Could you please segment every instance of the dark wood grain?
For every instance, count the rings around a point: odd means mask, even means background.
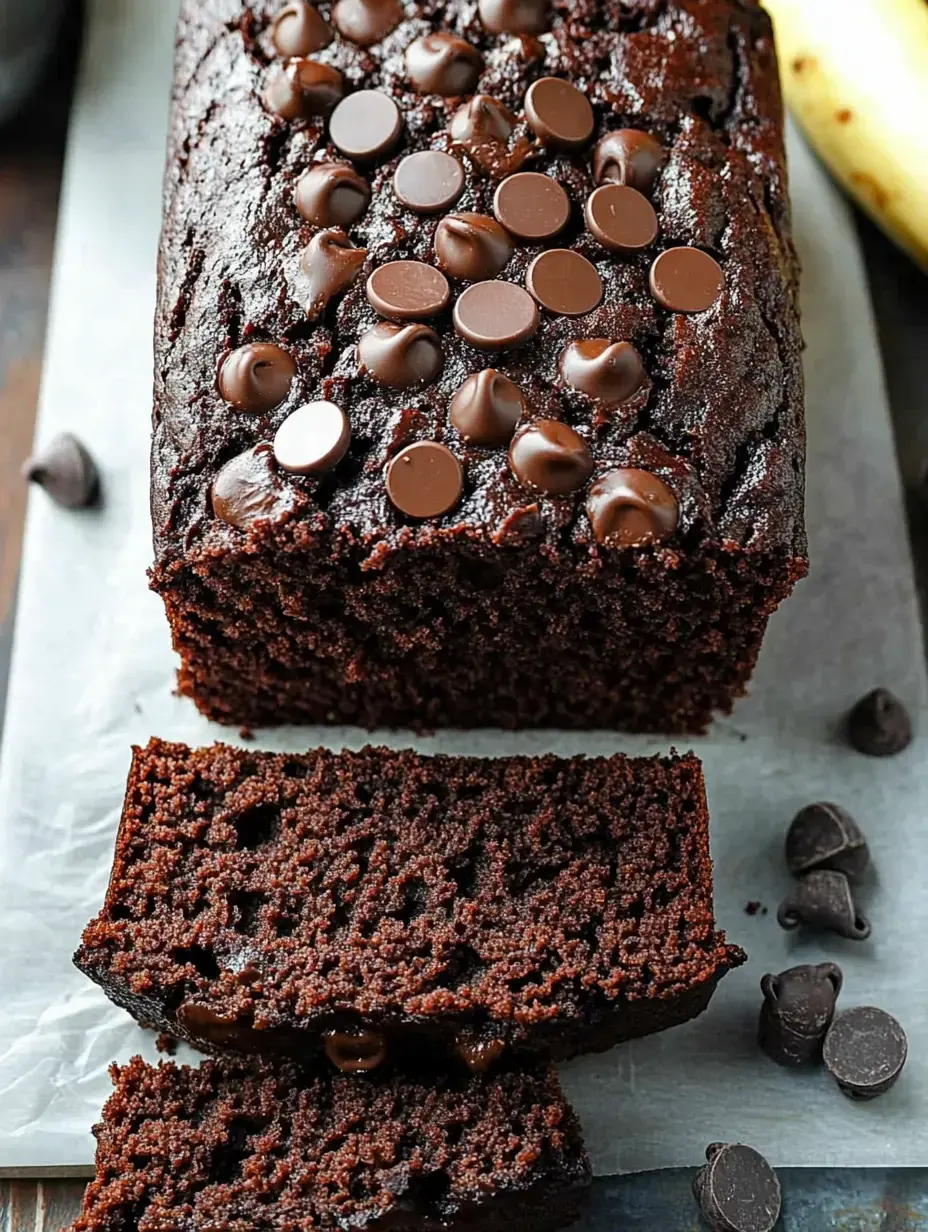
[[[0,1182],[0,1232],[59,1232],[73,1221],[78,1212],[84,1185],[82,1181],[22,1181]]]

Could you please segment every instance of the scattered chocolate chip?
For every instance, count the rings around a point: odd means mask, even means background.
[[[437,150],[423,150],[408,155],[401,160],[396,169],[393,180],[394,192],[402,204],[419,213],[429,214],[446,211],[456,201],[463,191],[465,183],[464,170],[459,161],[451,155]]]
[[[567,384],[592,398],[610,405],[616,405],[632,397],[645,382],[645,371],[640,355],[632,345],[626,342],[616,342],[605,339],[584,339],[570,343],[562,352],[559,361],[559,371]]]
[[[332,298],[343,291],[354,282],[367,256],[367,250],[354,247],[341,229],[328,229],[315,234],[301,256],[301,267],[307,283],[305,309],[307,317],[312,320],[320,316]]]
[[[527,488],[549,495],[565,495],[578,489],[586,483],[593,469],[593,458],[588,445],[569,425],[551,419],[539,419],[518,430],[508,450],[510,467],[516,478]]]
[[[605,248],[619,252],[636,252],[652,244],[658,234],[658,220],[652,205],[645,196],[636,189],[621,184],[606,184],[594,190],[586,202],[584,213],[587,229]]]
[[[374,270],[368,278],[366,289],[369,302],[383,316],[398,321],[427,319],[438,314],[448,305],[450,290],[446,279],[440,271],[420,261],[400,260],[387,263]]]
[[[399,325],[388,321],[381,321],[362,336],[358,343],[358,355],[361,366],[376,383],[392,388],[407,388],[428,383],[436,379],[443,367],[443,352],[440,338],[434,330],[422,324]]]
[[[592,311],[602,300],[603,284],[598,272],[593,264],[580,254],[570,249],[547,249],[534,258],[526,273],[526,287],[542,307],[555,314],[576,317]]]
[[[570,201],[564,188],[553,178],[537,172],[519,172],[508,177],[499,184],[494,195],[493,210],[498,221],[511,233],[522,239],[541,240],[553,237],[563,229],[570,217]]]
[[[348,157],[357,160],[374,160],[389,152],[399,139],[403,126],[402,114],[394,100],[380,90],[359,90],[349,95],[334,109],[329,124],[329,135],[334,145]]]
[[[453,96],[471,93],[476,86],[483,64],[479,51],[465,40],[444,31],[420,36],[409,45],[406,52],[406,65],[409,76],[419,93]]]
[[[456,1048],[459,1055],[470,1070],[477,1073],[486,1073],[505,1051],[505,1043],[499,1039],[485,1039],[462,1037],[457,1040]]]
[[[508,234],[496,220],[486,215],[475,213],[449,214],[438,223],[434,239],[435,252],[438,265],[450,276],[464,281],[491,280],[501,273],[510,260],[513,250],[513,244]]]
[[[507,33],[511,34],[536,35],[546,30],[549,22],[549,11],[548,0],[478,0],[478,10],[481,21],[485,29],[492,33],[499,34]]]
[[[650,272],[650,285],[653,296],[662,306],[671,311],[685,313],[700,313],[712,307],[720,296],[724,281],[723,271],[714,258],[700,249],[693,247],[678,247],[664,251],[652,264]]]
[[[857,1100],[869,1100],[886,1093],[896,1082],[904,1067],[907,1056],[907,1039],[903,1028],[893,1016],[876,1007],[862,1006],[847,1010],[835,1018],[826,1036],[823,1051],[825,1064],[844,1095]]]
[[[533,82],[526,93],[524,104],[527,123],[544,144],[562,148],[579,148],[591,138],[595,121],[592,107],[586,95],[569,81],[554,77],[543,77]]]
[[[486,369],[468,377],[455,394],[450,404],[450,421],[466,440],[479,445],[490,446],[508,444],[527,406],[525,397],[518,385],[494,369]]]
[[[327,115],[339,102],[344,92],[344,85],[341,73],[329,65],[303,58],[294,58],[273,71],[264,94],[264,102],[269,111],[288,121]]]
[[[653,137],[636,129],[622,129],[605,134],[599,141],[593,151],[593,174],[595,183],[599,185],[611,182],[628,186],[647,194],[652,188],[666,158],[666,151]]]
[[[251,343],[240,347],[228,355],[222,364],[219,375],[219,391],[224,400],[237,410],[250,413],[257,413],[273,409],[286,399],[297,371],[297,365],[291,354],[273,343]]]
[[[367,47],[380,41],[393,31],[403,18],[403,9],[399,0],[337,0],[332,11],[332,20],[341,35],[360,46]]]
[[[637,547],[664,541],[673,535],[677,528],[679,513],[676,497],[664,480],[644,470],[631,468],[616,468],[605,473],[591,486],[586,505],[588,516],[597,541],[609,547]]]
[[[786,862],[790,872],[798,876],[815,869],[836,869],[852,877],[861,876],[869,864],[869,850],[865,839],[855,820],[840,806],[825,801],[808,805],[797,813],[790,826],[785,843]]]
[[[894,755],[909,747],[912,736],[911,718],[902,702],[886,689],[876,688],[857,702],[848,715],[846,727],[848,741],[858,752],[879,757]]]
[[[277,53],[284,58],[305,57],[328,45],[334,36],[333,31],[314,6],[304,0],[292,0],[281,12],[272,26],[272,42]]]
[[[845,873],[834,870],[816,869],[804,875],[796,887],[780,904],[777,914],[778,923],[785,929],[791,930],[803,924],[818,930],[832,931],[849,939],[864,941],[870,935],[871,925],[855,906],[849,881]]]
[[[453,140],[463,143],[495,141],[506,143],[517,125],[516,117],[505,105],[491,96],[483,94],[476,94],[455,112],[449,128]]]
[[[25,461],[20,472],[24,479],[41,487],[57,505],[70,509],[88,508],[99,502],[100,490],[99,474],[91,455],[79,440],[69,432],[54,437],[45,448]]]
[[[275,458],[281,468],[294,474],[319,474],[334,468],[345,455],[351,439],[350,423],[344,411],[334,403],[327,401],[317,401],[305,405],[292,412],[277,430],[273,445]]]
[[[215,516],[229,525],[244,531],[252,529],[257,523],[266,521],[275,522],[290,506],[291,498],[281,485],[275,471],[272,446],[269,442],[263,442],[247,450],[224,465],[214,480],[211,489],[211,504]]]
[[[421,519],[438,516],[451,510],[459,502],[463,489],[463,472],[460,462],[447,447],[435,441],[420,441],[406,447],[392,460],[387,469],[386,482],[388,496],[395,507],[410,517]]]
[[[453,318],[457,333],[477,348],[485,350],[501,350],[519,345],[535,335],[539,322],[538,310],[532,297],[522,288],[515,284],[499,280],[477,282],[465,289],[455,304]]]
[[[361,1030],[356,1032],[338,1031],[327,1031],[324,1036],[324,1050],[328,1058],[337,1069],[344,1073],[353,1073],[374,1070],[383,1063],[387,1056],[386,1040],[381,1033],[371,1030]]]
[[[771,1232],[779,1218],[782,1200],[780,1183],[776,1173],[761,1154],[747,1145],[714,1143],[706,1151],[707,1165],[700,1169],[694,1181],[694,1193],[703,1216],[714,1232]]]
[[[369,183],[352,168],[344,164],[324,163],[313,167],[300,177],[295,188],[295,201],[298,211],[305,220],[318,227],[337,227],[348,228],[362,216],[369,204],[371,193]]]
[[[784,1067],[797,1067],[821,1060],[823,1040],[834,1015],[836,1001],[842,988],[843,978],[841,970],[836,964],[828,962],[815,965],[799,965],[777,974],[764,974],[760,984],[764,999],[759,1018],[758,1033],[759,1046],[771,1060]]]

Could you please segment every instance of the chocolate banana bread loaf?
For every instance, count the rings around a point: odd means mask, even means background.
[[[701,768],[693,756],[662,759],[453,758],[371,748],[355,753],[264,754],[218,745],[201,751],[155,741],[135,752],[105,906],[84,933],[76,964],[141,1021],[207,1049],[290,1053],[303,1062],[351,1071],[455,1062],[477,1070],[544,1057],[560,1059],[676,1025],[704,1011],[720,977],[744,958],[714,926],[707,818]]]
[[[180,686],[207,715],[231,724],[312,723],[700,730],[745,690],[770,614],[807,569],[803,514],[804,430],[796,262],[791,241],[780,97],[770,21],[753,0],[323,0],[182,0],[159,264],[153,446],[154,588],[163,596],[181,663]]]
[[[311,1076],[287,1062],[207,1061],[197,1070],[167,1062],[155,1068],[135,1057],[127,1066],[111,1068],[115,1089],[94,1132],[97,1139],[96,1177],[87,1188],[73,1232],[201,1232],[218,1229],[240,1232],[280,1229],[301,1232],[354,1228],[400,1232],[464,1228],[478,1232],[518,1229],[545,1232],[573,1223],[580,1212],[591,1174],[578,1123],[551,1070],[485,1077],[347,1078],[333,1073]]]

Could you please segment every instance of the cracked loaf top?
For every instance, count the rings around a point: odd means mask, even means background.
[[[373,564],[415,540],[538,545],[596,555],[620,549],[679,552],[708,541],[801,557],[804,437],[795,258],[791,243],[777,72],[770,20],[748,0],[464,0],[442,4],[392,0],[244,4],[239,0],[184,0],[180,19],[159,270],[153,457],[153,516],[159,564],[272,536],[301,545],[332,532]]]

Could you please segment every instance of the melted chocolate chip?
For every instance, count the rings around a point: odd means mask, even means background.
[[[521,428],[512,440],[509,452],[509,463],[514,476],[527,488],[549,495],[564,495],[575,491],[584,485],[593,471],[593,459],[589,446],[569,425],[551,419],[540,419]]]
[[[465,183],[464,172],[460,162],[451,155],[437,150],[423,150],[408,155],[401,160],[396,169],[393,180],[394,192],[402,204],[419,213],[429,214],[446,211],[456,201],[463,191]]]
[[[296,362],[286,350],[272,343],[250,343],[230,353],[223,362],[219,376],[219,391],[224,400],[237,410],[252,413],[268,411],[281,404],[287,397],[297,370]]]
[[[790,872],[798,877],[817,868],[837,869],[852,877],[861,876],[869,865],[869,850],[864,836],[855,820],[840,806],[825,801],[808,805],[797,813],[788,831],[785,847],[786,862]]]
[[[273,71],[264,95],[264,102],[269,111],[288,121],[327,115],[339,102],[344,92],[344,85],[341,73],[333,67],[306,58],[295,58]]]
[[[847,717],[846,729],[849,742],[858,752],[877,757],[890,756],[900,753],[910,745],[912,736],[912,726],[910,717],[902,702],[886,689],[878,688],[867,694],[856,703]]]
[[[849,939],[863,941],[870,936],[871,928],[869,922],[856,907],[846,873],[834,870],[815,869],[801,877],[796,888],[781,903],[777,912],[777,921],[783,929],[792,930],[802,924],[820,931],[830,931]]]
[[[434,242],[437,263],[449,276],[466,281],[494,279],[507,266],[513,251],[513,244],[508,234],[500,224],[487,215],[472,213],[450,214],[440,221],[435,233]]]
[[[842,986],[843,978],[840,968],[831,962],[814,965],[799,965],[775,975],[767,974],[762,977],[761,988],[764,999],[758,1026],[758,1041],[761,1048],[771,1060],[785,1067],[799,1067],[821,1059],[823,1041],[834,1014],[836,1002]]]
[[[272,42],[277,53],[284,58],[306,57],[328,45],[334,36],[333,31],[314,6],[304,0],[292,0],[280,13],[272,26]]]
[[[393,31],[403,18],[403,10],[399,0],[337,0],[332,11],[332,20],[341,35],[360,46],[367,47],[380,41]]]
[[[42,488],[56,504],[69,509],[86,508],[98,503],[100,492],[99,475],[93,459],[85,447],[73,434],[63,433],[54,438],[45,449],[29,458],[22,466],[21,473],[24,479]]]
[[[570,201],[564,188],[553,178],[537,172],[520,172],[508,177],[500,183],[494,195],[493,208],[496,218],[508,231],[520,238],[530,240],[541,240],[553,237],[563,229],[570,216]]]
[[[645,380],[645,371],[640,355],[632,345],[624,341],[616,342],[605,339],[585,339],[570,343],[561,354],[559,362],[560,373],[567,384],[594,399],[612,405],[621,403],[632,397],[641,387]]]
[[[349,227],[361,217],[369,204],[371,193],[369,183],[352,168],[344,164],[326,163],[314,166],[298,179],[295,191],[295,201],[298,211],[305,220],[318,227]]]
[[[390,151],[398,140],[403,128],[402,116],[395,101],[380,90],[359,90],[349,95],[334,109],[329,124],[329,134],[332,141],[340,151],[350,158],[363,161],[377,159]]]
[[[599,185],[610,182],[629,186],[643,193],[650,192],[666,158],[666,151],[653,137],[636,129],[622,129],[605,134],[598,142],[593,152],[593,172],[595,184]]]
[[[692,247],[679,247],[666,250],[654,261],[650,271],[650,285],[653,296],[663,307],[673,312],[700,313],[712,307],[720,296],[724,282],[723,271],[714,258],[700,249]]]
[[[477,1073],[486,1073],[505,1052],[505,1043],[499,1039],[484,1039],[464,1037],[458,1039],[456,1046],[457,1053],[471,1071]]]
[[[263,442],[232,459],[222,467],[211,486],[211,504],[215,516],[237,529],[248,531],[260,522],[276,522],[290,506],[290,497],[282,488],[275,471],[272,445],[267,442]]]
[[[273,445],[276,461],[283,470],[298,474],[317,474],[333,469],[344,456],[351,440],[350,424],[343,410],[334,403],[327,401],[317,401],[305,405],[292,412],[277,430]]]
[[[461,294],[454,307],[453,319],[457,333],[479,349],[495,351],[517,346],[535,335],[539,322],[538,310],[531,296],[518,285],[498,280],[474,283]]]
[[[549,22],[549,11],[548,0],[478,0],[478,8],[480,19],[485,29],[492,33],[499,34],[508,33],[513,34],[536,35],[546,30]]]
[[[652,244],[658,234],[658,220],[651,203],[638,190],[619,184],[608,184],[595,189],[586,202],[584,216],[588,230],[605,247],[616,252],[636,252]]]
[[[447,447],[435,441],[420,441],[406,447],[392,460],[387,469],[386,482],[388,496],[397,509],[411,517],[421,519],[439,516],[451,510],[459,502],[463,489],[463,472],[460,462]]]
[[[834,1020],[826,1036],[823,1052],[825,1065],[846,1097],[858,1100],[869,1100],[884,1094],[895,1084],[905,1064],[907,1056],[907,1040],[904,1030],[895,1018],[877,1007],[861,1006],[845,1011]]]
[[[776,1174],[764,1157],[752,1148],[741,1144],[716,1144],[706,1149],[707,1165],[700,1170],[694,1181],[694,1194],[706,1221],[714,1232],[772,1232],[779,1218],[782,1200],[780,1183]]]
[[[325,309],[331,298],[343,291],[354,282],[367,256],[367,251],[353,246],[345,233],[338,229],[329,229],[315,234],[301,255],[301,267],[307,281],[306,314],[310,320],[316,319]]]
[[[526,136],[519,137],[510,148],[509,140],[517,125],[516,117],[502,103],[488,95],[478,94],[456,111],[449,127],[452,138],[481,170],[495,178],[517,172],[532,150],[532,144]]]
[[[414,40],[406,50],[406,64],[408,75],[419,93],[452,96],[467,94],[474,90],[483,64],[479,51],[463,39],[445,32],[425,34]]]
[[[666,540],[676,532],[679,514],[677,500],[669,486],[659,477],[643,470],[631,468],[617,468],[604,473],[591,487],[587,502],[587,511],[594,534],[598,542],[609,547],[637,547]]]
[[[466,440],[479,445],[490,446],[508,444],[527,407],[526,399],[518,385],[494,369],[487,369],[469,376],[455,394],[450,404],[450,421]]]
[[[387,1056],[386,1040],[381,1033],[371,1030],[362,1030],[357,1032],[331,1031],[324,1034],[324,1050],[328,1058],[337,1069],[344,1073],[353,1073],[374,1070],[383,1063]]]
[[[367,297],[372,306],[385,317],[398,321],[427,319],[438,314],[446,307],[450,297],[450,289],[446,279],[440,271],[420,261],[401,260],[388,263],[375,269],[367,280]]]
[[[379,384],[392,388],[407,388],[428,383],[436,379],[443,367],[443,354],[440,337],[433,329],[421,324],[398,325],[388,321],[382,321],[364,334],[358,342],[358,356],[362,369]]]
[[[562,148],[577,148],[585,144],[591,137],[595,122],[592,107],[585,94],[570,82],[557,77],[543,77],[532,83],[525,96],[525,113],[528,124],[544,144]]]
[[[578,316],[593,310],[600,302],[603,292],[603,285],[595,266],[579,253],[569,249],[548,249],[534,258],[526,273],[526,287],[542,307],[557,315]]]

